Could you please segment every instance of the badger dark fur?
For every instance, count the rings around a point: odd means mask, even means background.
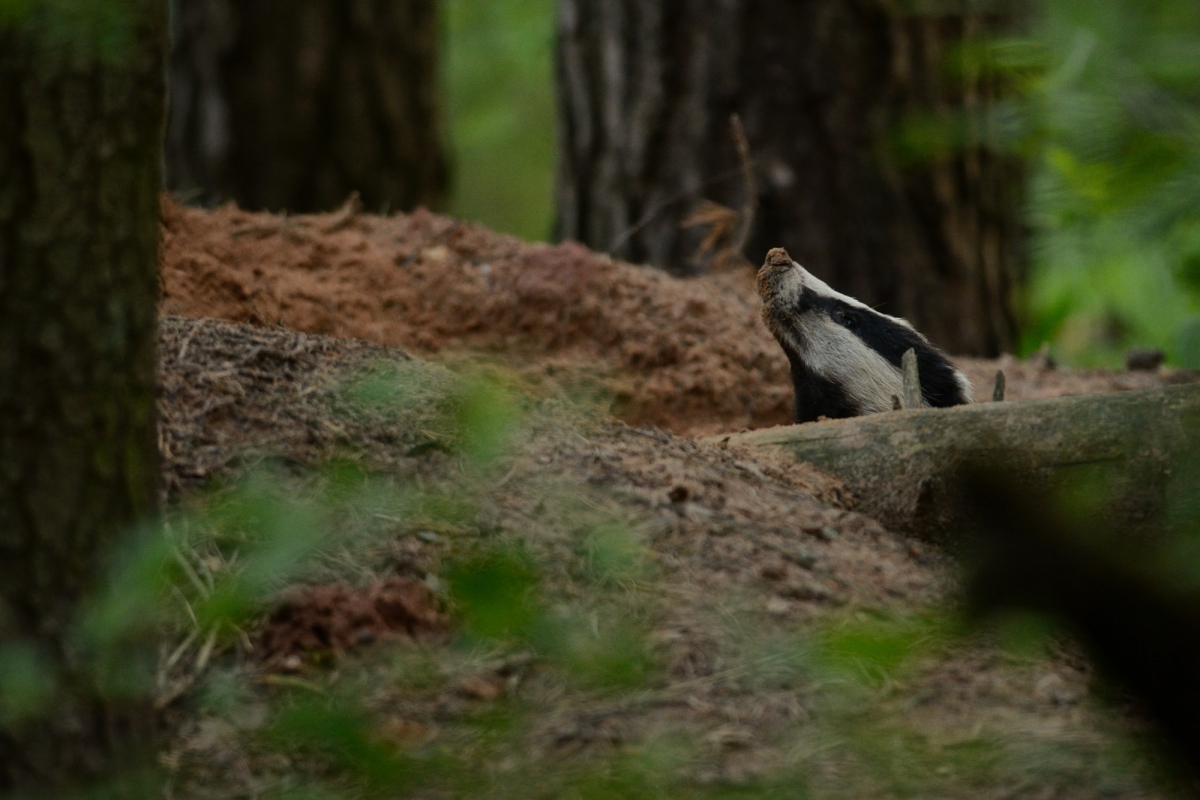
[[[795,421],[810,422],[822,417],[842,418],[893,410],[896,397],[903,397],[902,357],[909,348],[916,351],[924,405],[943,408],[973,402],[972,386],[966,376],[952,366],[947,357],[903,319],[881,314],[852,298],[835,291],[793,261],[785,249],[772,249],[758,275],[758,289],[763,302],[763,319],[789,358],[795,393]]]

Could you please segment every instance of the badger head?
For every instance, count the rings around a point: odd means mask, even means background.
[[[909,348],[916,352],[924,402],[927,406],[942,407],[974,402],[970,381],[950,364],[949,360],[905,320],[879,313],[851,297],[839,293],[801,267],[781,247],[771,251],[758,275],[758,289],[763,302],[763,320],[784,350],[792,366],[797,422],[813,421],[820,417],[839,418],[892,410],[896,397],[903,397],[902,357]]]

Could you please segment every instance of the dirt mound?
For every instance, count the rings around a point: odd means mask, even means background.
[[[282,329],[232,325],[213,320],[196,321],[165,316],[160,322],[159,363],[159,447],[166,477],[165,488],[170,495],[184,485],[195,484],[228,467],[233,460],[256,456],[285,457],[310,462],[346,446],[371,454],[376,462],[396,463],[417,437],[412,426],[384,419],[362,408],[341,401],[336,392],[355,366],[380,360],[405,361],[408,357],[402,352],[352,340],[338,341]]]
[[[354,589],[342,586],[319,586],[306,589],[285,600],[271,615],[261,636],[262,656],[268,668],[289,671],[299,670],[305,656],[312,654],[343,653],[354,647],[369,644],[382,638],[404,636],[418,640],[434,639],[447,631],[447,621],[439,611],[437,598],[427,586],[410,578],[393,577],[369,587]]]
[[[262,679],[262,668],[302,672],[306,691],[349,679],[370,687],[368,710],[379,719],[381,735],[415,746],[473,746],[480,704],[510,693],[531,723],[502,737],[513,758],[531,758],[531,769],[560,769],[565,762],[686,732],[709,747],[690,769],[697,780],[731,782],[788,774],[798,761],[828,789],[813,796],[884,797],[888,792],[839,743],[848,737],[824,683],[814,683],[803,656],[785,646],[815,622],[831,629],[902,617],[945,600],[954,578],[940,555],[850,511],[841,482],[788,458],[718,446],[555,410],[552,398],[533,411],[508,455],[474,478],[453,452],[410,446],[421,417],[394,418],[342,404],[336,388],[368,362],[387,361],[440,375],[446,371],[361,343],[223,323],[172,318],[164,321],[161,370],[166,466],[171,480],[185,487],[204,468],[218,475],[236,472],[239,452],[273,451],[304,466],[334,452],[376,463],[392,476],[410,474],[430,499],[470,503],[431,527],[424,502],[384,514],[349,512],[330,520],[341,565],[344,543],[361,537],[382,544],[374,557],[311,580],[315,588],[293,589],[257,631],[226,645],[239,655],[221,660],[250,679],[229,723],[180,703],[168,760],[181,797],[254,796],[278,777],[274,763],[256,758],[253,732],[284,683]],[[947,787],[939,796],[1017,796],[1028,792],[1030,759],[1039,759],[1038,784],[1060,797],[1097,797],[1102,765],[1129,727],[1124,716],[1087,698],[1089,674],[1054,659],[1017,663],[990,650],[939,655],[911,674],[881,672],[879,692],[854,720],[880,721],[877,733],[902,742],[890,755]],[[545,567],[537,591],[548,599],[565,649],[612,637],[635,620],[662,672],[632,698],[613,697],[563,678],[562,669],[521,653],[459,647],[407,648],[396,657],[364,646],[374,639],[438,635],[446,625],[428,588],[461,555],[495,547],[519,548]],[[973,778],[940,770],[956,742],[1008,766],[986,773],[986,791],[962,788]],[[211,639],[192,633],[170,658],[191,676],[172,700],[212,667]],[[320,478],[298,467],[296,491],[317,491]],[[308,781],[307,761],[287,767]],[[320,669],[326,654],[336,669]]]
[[[469,348],[497,351],[551,365],[564,364],[602,375],[624,420],[679,431],[710,431],[786,423],[791,403],[786,361],[759,322],[751,275],[719,275],[683,282],[656,270],[616,262],[576,244],[529,244],[475,226],[424,212],[385,218],[362,215],[279,217],[224,208],[209,213],[167,203],[164,208],[163,313],[283,326],[299,331],[365,340],[422,353]]]
[[[467,348],[502,353],[551,374],[565,370],[596,377],[614,398],[614,412],[633,425],[653,425],[681,434],[704,434],[789,423],[792,393],[786,359],[760,322],[752,274],[743,271],[679,281],[657,270],[618,262],[573,243],[556,246],[529,243],[426,211],[384,218],[351,212],[291,217],[249,213],[228,206],[209,213],[168,202],[164,203],[163,312],[195,318],[210,317],[368,341],[421,354]],[[1193,377],[1154,372],[1122,373],[1046,370],[1042,362],[962,360],[980,398],[990,398],[995,370],[1007,370],[1009,400],[1145,387]]]
[[[489,509],[479,530],[545,531],[546,539],[579,527],[573,499],[559,517],[548,498],[574,498],[586,487],[597,496],[591,505],[610,508],[612,517],[638,519],[663,542],[666,562],[708,574],[695,596],[700,603],[716,585],[766,587],[783,598],[810,604],[857,602],[887,605],[896,598],[927,598],[938,580],[911,554],[909,542],[846,510],[854,504],[840,480],[786,457],[680,439],[662,431],[632,429],[622,424],[565,416],[553,410],[531,418],[517,438],[503,477],[470,488],[481,508]],[[383,360],[405,363],[406,354],[355,342],[219,322],[165,318],[160,349],[160,439],[168,485],[177,488],[197,485],[201,476],[228,477],[243,469],[248,456],[264,454],[316,467],[331,456],[344,456],[399,476],[417,476],[427,483],[460,480],[457,454],[411,446],[435,425],[404,403],[404,418],[346,403],[341,392],[363,366]],[[428,567],[420,558],[401,565],[401,574],[423,574]],[[443,374],[436,365],[414,363],[414,368]],[[412,544],[423,553],[431,549],[417,537]]]

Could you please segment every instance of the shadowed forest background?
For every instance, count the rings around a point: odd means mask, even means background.
[[[914,52],[908,80],[920,85],[862,140],[846,144],[895,165],[901,176],[932,171],[938,184],[913,197],[918,214],[922,204],[1001,203],[978,212],[976,227],[1010,216],[996,235],[1009,239],[997,263],[1007,277],[995,286],[1013,318],[996,323],[991,333],[941,333],[946,317],[983,315],[988,305],[952,304],[915,312],[924,300],[896,301],[903,293],[934,295],[952,290],[889,265],[903,243],[864,257],[886,265],[878,275],[863,265],[832,269],[811,236],[807,263],[844,290],[867,299],[883,290],[893,313],[905,313],[940,344],[961,353],[1035,352],[1048,343],[1053,356],[1068,364],[1117,366],[1128,347],[1161,347],[1175,366],[1200,366],[1200,307],[1197,300],[1196,138],[1194,9],[1182,2],[1092,4],[1064,1],[1004,12],[999,5],[972,7],[969,27],[956,29],[949,11],[898,10],[912,20],[892,44],[863,42],[864,48],[901,46]],[[559,151],[577,121],[561,119],[574,90],[565,84],[556,103],[555,39],[561,16],[550,0],[491,3],[448,0],[422,22],[424,36],[438,36],[438,55],[430,61],[429,132],[446,145],[436,193],[410,199],[533,241],[568,236],[628,258],[690,271],[706,228],[695,224],[666,257],[636,246],[647,219],[629,219],[611,233],[581,227],[555,199],[556,167],[561,181],[573,157]],[[740,212],[741,177],[731,134],[710,116],[707,137],[722,153],[703,157],[699,186],[686,187],[651,226],[703,219],[719,234],[720,217],[706,218],[699,202],[709,196]],[[791,157],[777,163],[769,134],[751,132],[761,207],[756,222],[772,227],[771,182],[790,169],[789,182],[826,180]],[[778,44],[748,31],[724,38],[746,58],[772,59],[771,46],[801,45],[802,35],[780,30]],[[768,114],[801,107],[826,90],[802,82],[779,86]],[[972,166],[953,160],[966,149],[1000,165],[993,183],[970,187]],[[954,85],[978,83],[981,94],[963,104]],[[753,263],[771,246],[796,243],[751,239]],[[194,201],[189,175],[175,170],[171,181]],[[837,189],[811,187],[819,205],[833,204]],[[627,179],[623,192],[659,179],[648,175]],[[624,25],[652,24],[629,8]],[[720,50],[723,32],[713,30],[710,41]],[[835,48],[821,59],[847,58]],[[332,209],[331,194],[315,207]],[[966,179],[957,191],[945,184]],[[631,71],[630,92],[640,79]],[[906,285],[881,290],[898,279]]]
[[[1166,798],[1200,794],[1200,228],[1200,6],[1192,0],[802,0],[0,0],[0,794],[5,797],[598,798]],[[980,402],[951,409],[924,408],[918,379],[894,412],[794,426],[792,366],[763,324],[755,270],[779,245],[835,288],[911,322],[951,357]]]
[[[1042,6],[1031,37],[1005,30],[987,53],[947,53],[946,71],[962,69],[961,59],[988,58],[1013,75],[1005,102],[995,110],[994,146],[1014,152],[1028,163],[1030,192],[1024,218],[1031,231],[1027,284],[1018,294],[1021,355],[1050,344],[1054,356],[1070,364],[1117,366],[1128,347],[1160,347],[1177,366],[1200,367],[1200,152],[1196,88],[1200,77],[1194,54],[1197,47],[1195,9],[1186,3],[1058,3]],[[445,89],[453,170],[448,211],[533,241],[550,236],[554,228],[553,52],[555,7],[549,0],[494,4],[459,1],[445,4]],[[935,159],[963,142],[959,119],[914,117],[893,134],[911,159]]]

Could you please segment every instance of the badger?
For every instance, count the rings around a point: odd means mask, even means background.
[[[940,408],[974,402],[972,386],[966,376],[949,362],[948,358],[905,320],[880,313],[857,300],[837,292],[801,267],[782,247],[771,250],[758,274],[758,290],[763,303],[763,320],[788,357],[795,391],[795,421],[801,423],[825,418],[836,419],[892,410],[903,393],[902,358],[910,348],[916,353],[924,405]]]

